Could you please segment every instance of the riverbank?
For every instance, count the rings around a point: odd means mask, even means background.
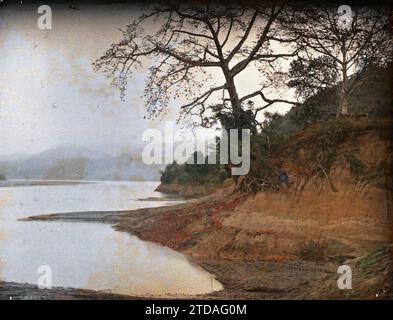
[[[0,282],[0,300],[83,300],[87,299],[102,300],[113,300],[142,299],[138,297],[129,297],[131,296],[113,294],[106,292],[90,290],[56,287],[51,288],[53,289],[40,289],[36,286],[31,284],[25,284],[10,282]]]
[[[213,218],[214,210],[221,210],[235,206],[244,201],[243,197],[236,197],[228,203],[217,200],[216,196],[192,201],[168,207],[151,208],[128,211],[100,212],[80,212],[29,217],[24,221],[80,221],[110,223],[116,230],[126,232],[138,236],[141,240],[151,241],[171,248],[188,255],[191,262],[195,263],[215,275],[216,279],[224,285],[224,290],[196,297],[208,299],[274,299],[296,297],[296,288],[300,288],[312,278],[318,279],[332,271],[332,265],[310,263],[297,261],[244,261],[228,259],[214,259],[209,253],[203,254],[203,250],[191,251],[193,239],[186,239],[189,235],[180,231],[182,225],[197,221],[208,210],[213,214],[206,218]],[[95,299],[96,295],[93,291],[91,296],[85,294],[82,298]],[[208,224],[214,229],[214,223],[210,220]],[[71,291],[67,294],[72,298],[75,292]],[[58,292],[54,291],[54,298],[58,297]],[[76,295],[82,297],[77,290]],[[204,232],[211,232],[211,230],[204,230]],[[102,298],[110,298],[109,295]]]
[[[253,199],[241,194],[234,194],[230,187],[207,197],[174,206],[110,212],[82,212],[28,217],[26,221],[38,220],[43,221],[89,221],[109,223],[117,230],[138,236],[142,240],[154,242],[171,248],[187,255],[190,260],[215,275],[216,279],[224,286],[224,290],[198,297],[208,299],[251,299],[348,298],[348,293],[337,288],[337,266],[345,263],[353,266],[358,287],[351,291],[351,298],[374,298],[377,291],[379,298],[387,298],[389,293],[388,284],[391,274],[391,247],[386,247],[386,226],[370,221],[340,221],[334,225],[326,221],[294,216],[285,218],[276,212],[273,217],[269,211],[255,210],[260,217],[250,220],[250,207],[262,203],[258,197]],[[326,242],[329,249],[319,261],[309,261],[298,256],[296,248],[305,239],[316,238],[315,233],[319,233],[319,239]],[[385,248],[382,255],[366,264],[370,269],[364,270],[359,267],[359,260],[366,259],[370,252],[377,252]],[[374,266],[378,272],[373,271]],[[359,235],[351,239],[355,234]]]

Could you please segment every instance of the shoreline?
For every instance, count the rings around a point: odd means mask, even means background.
[[[59,287],[53,287],[50,289],[39,289],[36,285],[25,283],[6,282],[0,281],[0,300],[72,300],[88,299],[105,300],[110,300],[114,299],[118,300],[143,299],[143,297],[135,297],[124,295],[116,294],[104,291]]]
[[[164,246],[166,246],[187,256],[188,260],[213,275],[223,286],[223,290],[210,293],[191,296],[185,295],[175,295],[170,297],[176,299],[278,299],[287,297],[288,293],[283,289],[261,285],[260,283],[252,284],[256,279],[247,279],[246,272],[242,278],[238,273],[238,269],[253,269],[253,274],[257,269],[259,277],[263,273],[269,274],[269,270],[273,269],[278,266],[276,262],[262,261],[239,261],[227,259],[215,259],[191,255],[182,249],[177,247],[175,243],[170,241],[172,239],[154,239],[142,229],[147,226],[152,226],[150,219],[163,214],[171,214],[175,213],[180,214],[213,200],[209,198],[193,199],[187,202],[168,206],[119,211],[98,211],[76,212],[33,216],[20,219],[20,221],[42,221],[85,222],[108,223],[117,231],[122,232],[126,232],[139,238],[144,241],[152,242]],[[286,263],[282,263],[282,267],[288,272],[292,272],[297,269],[301,269],[308,268],[318,270],[319,273],[325,273],[329,271],[323,266],[308,266],[307,263],[297,262],[290,262]],[[92,291],[91,296],[87,295],[87,298],[95,299],[97,294],[99,298],[117,299],[117,295],[108,294],[101,297],[99,292]],[[130,296],[125,296],[126,299],[164,299],[167,297],[159,296],[140,296],[136,297]],[[71,298],[75,294],[79,295],[79,291],[84,289],[70,289],[69,294]],[[54,298],[56,298],[58,292],[54,291]],[[64,287],[59,290],[69,290]],[[266,276],[260,278],[266,280]],[[246,283],[242,284],[243,279]]]
[[[186,255],[190,262],[194,263],[213,275],[224,286],[223,290],[195,296],[175,296],[171,298],[180,299],[188,298],[195,299],[297,299],[303,295],[312,284],[311,279],[321,279],[335,271],[336,266],[331,263],[317,263],[297,260],[287,261],[273,261],[212,258],[204,256],[199,253],[188,250],[187,240],[176,241],[176,233],[171,237],[167,237],[173,231],[156,233],[156,226],[162,231],[162,223],[167,223],[166,217],[170,216],[172,218],[176,215],[175,221],[181,216],[191,215],[188,220],[193,218],[191,213],[195,213],[195,209],[204,213],[203,206],[207,205],[220,206],[223,202],[210,198],[202,198],[184,203],[168,206],[121,211],[85,212],[79,212],[34,216],[23,219],[23,221],[64,221],[75,222],[79,221],[90,222],[110,223],[115,230],[125,232],[136,236],[144,241],[149,241],[168,247]],[[88,298],[95,299],[94,294]],[[152,296],[145,299],[156,298]]]
[[[150,294],[142,295],[134,295],[120,294],[105,290],[97,290],[67,287],[63,287],[55,286],[50,289],[41,289],[36,285],[28,283],[21,283],[0,281],[0,300],[81,300],[147,300],[156,299],[160,300],[177,299],[199,299],[204,296],[203,294],[199,295],[148,295]]]
[[[56,221],[109,223],[117,231],[126,232],[142,240],[168,247],[183,254],[193,263],[214,275],[215,279],[221,283],[224,290],[193,296],[176,295],[168,298],[175,299],[348,299],[347,293],[337,289],[337,264],[350,264],[362,282],[362,287],[350,294],[352,299],[375,298],[375,292],[385,285],[379,281],[385,276],[374,274],[370,280],[370,271],[358,268],[359,258],[367,259],[367,254],[383,245],[381,241],[371,242],[373,249],[365,249],[352,255],[346,253],[355,248],[340,249],[334,254],[319,262],[307,261],[291,255],[263,255],[267,249],[261,248],[254,239],[262,237],[269,239],[278,237],[279,241],[292,242],[291,238],[286,239],[286,233],[280,233],[276,231],[284,219],[278,215],[273,221],[269,220],[269,229],[259,228],[254,231],[239,228],[236,221],[236,226],[225,224],[225,219],[230,219],[239,214],[242,220],[247,213],[246,208],[253,200],[243,194],[235,193],[233,186],[221,190],[211,195],[173,205],[120,211],[99,211],[77,212],[32,216],[20,220],[25,221]],[[388,257],[393,248],[388,246],[388,251],[383,253],[374,263],[383,264],[387,273],[389,266]],[[151,296],[138,297],[126,296],[127,299],[166,299],[162,296],[158,297]],[[301,231],[303,222],[290,218],[289,222]],[[90,294],[84,295],[82,299],[97,299],[94,291]],[[107,296],[101,298],[117,299],[117,296]],[[361,245],[353,239],[351,245]],[[383,294],[379,294],[379,299],[387,299]],[[80,289],[70,289],[70,298],[72,298],[72,291]],[[368,284],[371,279],[374,285]],[[390,298],[392,293],[387,291]],[[56,299],[56,292],[52,298]],[[369,226],[367,221],[365,226]]]

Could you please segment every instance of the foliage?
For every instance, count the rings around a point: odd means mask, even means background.
[[[175,183],[180,184],[218,184],[222,183],[225,179],[229,177],[229,174],[224,165],[214,164],[207,164],[207,158],[205,158],[205,164],[179,164],[175,162],[167,166],[161,173],[161,182],[167,184]],[[197,151],[193,155],[195,161],[199,155]]]
[[[281,127],[284,120],[284,117],[278,113],[264,112],[264,120],[261,124],[261,132],[252,136],[251,139],[251,146],[250,155],[251,163],[250,170],[241,187],[243,191],[256,194],[255,193],[261,190],[272,189],[277,190],[282,188],[281,183],[278,178],[279,170],[271,165],[270,161],[272,153],[284,145],[289,136],[282,132]]]
[[[280,132],[279,128],[283,120],[283,116],[278,113],[265,112],[263,121],[259,124],[261,132],[257,132],[252,118],[245,116],[242,122],[242,128],[251,129],[252,134],[250,144],[251,147],[250,154],[251,165],[249,174],[247,176],[252,178],[254,182],[247,186],[247,190],[255,188],[259,189],[261,181],[273,183],[278,183],[277,175],[268,164],[268,160],[271,152],[285,141],[286,136]],[[222,182],[230,176],[230,167],[226,165],[214,164],[207,164],[207,159],[205,159],[205,164],[177,164],[176,162],[167,166],[162,173],[161,182],[166,183],[193,184],[191,183],[204,184],[218,184]],[[221,125],[225,128],[231,128],[233,117],[230,113],[218,116],[221,121]],[[201,156],[197,151],[193,155],[194,159],[193,163],[196,163],[196,159]],[[220,140],[217,140],[216,150],[219,155]]]
[[[328,89],[324,89],[317,94],[307,99],[304,103],[294,106],[288,116],[293,123],[301,128],[303,128],[313,123],[326,120],[329,116],[335,109],[337,105],[337,101],[335,93]]]
[[[291,79],[288,83],[288,87],[295,88],[298,96],[306,99],[316,94],[326,88],[332,87],[336,84],[338,77],[338,72],[335,67],[335,63],[334,59],[328,56],[319,56],[319,57],[308,59],[299,58],[291,62],[290,66],[289,75]]]
[[[270,153],[280,144],[285,140],[284,135],[280,133],[278,128],[284,117],[277,113],[265,112],[264,119],[260,124],[262,132],[252,134],[250,143],[251,147],[250,154],[251,166],[249,175],[259,179],[265,179],[268,177],[274,180],[276,177],[267,163]],[[207,183],[216,184],[221,182],[230,176],[229,167],[225,165],[215,164],[207,164],[207,160],[205,157],[205,164],[178,164],[176,162],[166,167],[162,174],[161,181],[164,183],[178,183],[183,184],[194,183],[203,184]],[[230,126],[232,118],[230,114],[226,114],[226,121],[221,122],[226,126]],[[251,125],[248,118],[244,118],[243,128],[250,128]],[[193,155],[195,163],[197,158],[201,156],[197,151]],[[220,140],[217,140],[217,152],[219,153]]]
[[[4,175],[0,174],[0,182],[2,180],[6,180],[6,177]]]
[[[206,127],[210,127],[216,124],[221,124],[222,128],[229,129],[235,128],[238,129],[249,129],[252,135],[257,132],[257,123],[255,118],[255,114],[250,109],[246,110],[242,109],[236,119],[233,113],[221,104],[218,104],[211,106],[212,116],[211,118],[204,117],[202,121],[202,126]],[[253,104],[251,101],[249,104],[249,106]]]

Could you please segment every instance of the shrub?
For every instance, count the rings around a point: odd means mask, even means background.
[[[161,171],[161,182],[168,184],[174,183],[183,184],[218,184],[222,183],[225,179],[229,177],[228,171],[226,170],[224,165],[216,164],[207,164],[207,160],[205,157],[205,163],[199,164],[179,164],[175,162],[167,166],[164,171]],[[196,151],[193,155],[194,161],[198,155]]]
[[[327,254],[328,246],[327,242],[319,240],[318,241],[312,240],[309,241],[300,245],[298,254],[299,256],[302,260],[319,262],[324,260],[326,258]]]

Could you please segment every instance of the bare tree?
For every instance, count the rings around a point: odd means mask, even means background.
[[[298,96],[309,97],[323,88],[337,86],[338,90],[339,104],[338,114],[348,114],[348,98],[360,84],[366,80],[366,70],[371,64],[380,65],[385,65],[392,59],[392,49],[391,36],[388,16],[389,12],[385,12],[372,8],[360,8],[352,9],[346,5],[339,8],[303,7],[294,9],[291,14],[282,19],[283,25],[293,36],[297,38],[301,47],[297,60],[292,62],[290,72],[292,79],[288,85],[297,88]]]
[[[217,105],[221,108],[222,112],[230,110],[234,119],[234,127],[240,127],[245,107],[257,104],[245,103],[258,96],[262,102],[252,110],[254,120],[260,111],[278,102],[291,103],[285,99],[268,97],[265,90],[278,84],[280,72],[273,73],[280,59],[287,59],[296,55],[296,49],[287,49],[280,52],[272,50],[273,43],[285,44],[291,40],[282,38],[276,20],[283,11],[283,6],[263,5],[248,7],[233,5],[220,6],[216,5],[182,5],[170,4],[160,6],[141,16],[123,31],[123,39],[110,47],[94,64],[95,69],[105,72],[112,80],[113,85],[118,87],[124,92],[128,79],[139,66],[143,68],[146,63],[150,64],[144,94],[145,94],[148,116],[153,117],[164,111],[171,98],[181,100],[181,115],[199,115],[206,126],[217,111]],[[239,97],[236,77],[252,65],[259,68],[261,76],[261,89]],[[219,74],[221,83],[213,79],[213,73]],[[214,112],[210,109],[214,107]]]

